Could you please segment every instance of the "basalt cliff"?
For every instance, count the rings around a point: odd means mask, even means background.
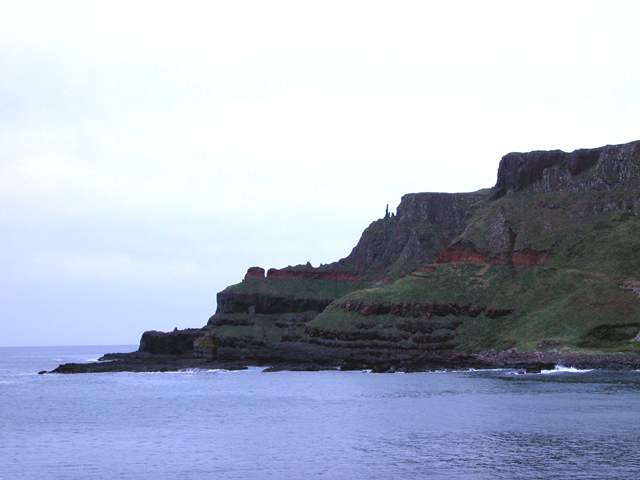
[[[260,364],[275,369],[369,368],[378,371],[414,371],[447,368],[507,366],[535,370],[557,364],[619,368],[640,368],[640,141],[632,143],[571,152],[545,151],[508,154],[501,159],[495,187],[471,193],[421,193],[404,195],[397,210],[370,224],[349,256],[331,264],[313,267],[309,264],[277,269],[249,268],[243,280],[217,294],[217,311],[202,328],[170,332],[145,332],[138,353],[106,356],[105,369],[151,369],[154,361],[166,369],[213,365],[231,368]]]

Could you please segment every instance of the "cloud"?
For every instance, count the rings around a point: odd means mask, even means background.
[[[3,299],[14,322],[35,321],[34,312],[69,322],[91,310],[72,293],[84,292],[110,312],[154,310],[158,324],[174,323],[182,297],[210,315],[216,292],[240,279],[248,266],[281,267],[288,264],[330,262],[348,254],[366,225],[397,205],[403,194],[420,191],[469,191],[493,185],[500,157],[508,152],[558,148],[570,150],[638,139],[640,33],[637,3],[555,2],[524,4],[509,2],[405,2],[395,5],[372,2],[298,2],[175,3],[4,2],[0,9],[0,270],[7,293]],[[103,323],[81,327],[89,343],[98,342]],[[64,309],[54,298],[68,299]],[[48,295],[33,294],[50,288]]]

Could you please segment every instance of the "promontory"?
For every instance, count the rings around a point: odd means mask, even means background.
[[[495,367],[511,367],[535,372],[560,363],[566,366],[633,369],[640,367],[640,141],[566,153],[561,150],[506,154],[500,162],[495,187],[469,193],[414,193],[403,196],[397,211],[371,223],[349,255],[331,264],[314,267],[309,264],[276,268],[249,267],[243,280],[217,294],[217,311],[202,327],[164,333],[153,331],[143,333],[138,353],[106,355],[101,363],[60,365],[54,373],[129,370],[176,370],[184,368],[239,368],[262,365],[270,370],[369,369],[376,372]]]

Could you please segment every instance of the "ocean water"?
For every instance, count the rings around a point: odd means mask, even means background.
[[[640,373],[564,370],[520,376],[509,370],[402,374],[373,374],[365,372],[290,372],[262,373],[257,367],[244,371],[190,371],[170,373],[116,373],[69,375],[36,375],[39,370],[50,370],[61,363],[93,360],[107,352],[132,350],[136,347],[98,347],[0,348],[0,480],[12,479],[497,479],[640,479]]]

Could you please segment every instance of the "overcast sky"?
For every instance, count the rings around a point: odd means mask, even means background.
[[[20,1],[0,4],[0,345],[137,344],[143,331],[203,326],[216,309],[215,293],[241,280],[249,266],[282,267],[310,261],[314,266],[347,257],[365,227],[397,206],[403,194],[424,191],[463,192],[494,186],[500,157],[512,151],[597,147],[640,139],[640,2],[451,2],[133,2]]]

